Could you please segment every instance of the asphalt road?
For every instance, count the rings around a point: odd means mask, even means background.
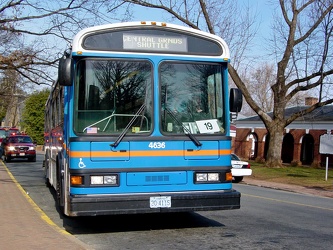
[[[43,175],[41,155],[38,155],[36,163],[24,161],[15,161],[5,164],[16,179],[40,208],[44,211],[47,216],[59,226],[65,229],[80,240],[96,249],[198,249],[318,249],[331,249],[333,244],[333,199],[294,193],[241,184],[235,184],[235,188],[242,193],[241,204],[241,209],[237,210],[190,213],[151,215],[130,215],[70,218],[61,216],[57,211],[55,205],[54,192],[45,185]]]

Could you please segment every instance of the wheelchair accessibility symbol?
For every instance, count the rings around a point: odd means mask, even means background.
[[[82,160],[82,158],[80,158],[80,160],[78,164],[78,167],[81,168],[85,168],[86,166]]]

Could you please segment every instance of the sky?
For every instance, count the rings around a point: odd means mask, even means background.
[[[247,54],[249,58],[256,58],[258,61],[258,55],[263,55],[263,42],[270,32],[270,27],[272,18],[273,7],[270,3],[270,1],[258,0],[236,0],[239,5],[249,6],[251,14],[256,14],[256,27],[258,27],[258,33],[256,37],[253,41],[251,48],[251,53]],[[136,5],[133,12],[134,16],[132,20],[135,21],[170,21],[170,15],[162,10],[147,8],[140,6]],[[57,41],[57,47],[55,53],[61,53],[68,45],[62,41]],[[29,25],[28,29],[34,28],[38,30],[38,26],[43,24],[39,22],[35,25],[27,23]],[[185,25],[175,19],[171,23],[182,25]],[[47,40],[50,44],[54,43],[53,38]],[[233,62],[233,51],[231,51],[231,62]],[[54,77],[57,78],[57,73],[54,69]]]
[[[251,47],[253,51],[251,56],[256,56],[262,54],[263,42],[267,39],[270,32],[270,27],[272,19],[272,14],[274,6],[270,2],[272,1],[260,0],[236,0],[239,6],[249,6],[252,15],[256,15],[256,19],[257,35]],[[134,13],[133,21],[164,21],[170,22],[170,14],[162,10],[143,7],[135,4],[133,15]],[[36,26],[28,23],[29,27],[28,30],[34,27],[38,30],[38,26],[43,24],[39,21]],[[185,25],[177,20],[173,19],[172,23],[181,25]],[[49,43],[53,43],[52,38]],[[58,43],[56,47],[60,47]],[[276,0],[274,1],[278,4]],[[223,13],[220,14],[223,15]],[[232,50],[231,53],[232,56]]]
[[[249,6],[251,14],[256,16],[256,20],[255,27],[257,27],[257,35],[253,41],[252,48],[252,52],[248,55],[254,57],[263,53],[263,44],[269,37],[271,30],[271,25],[273,13],[278,6],[278,2],[276,0],[276,5],[272,5],[271,1],[261,0],[236,0],[239,5],[244,6]],[[163,10],[141,7],[143,6],[136,6],[134,13],[134,21],[166,21],[170,20],[170,15]],[[179,21],[175,20],[173,24],[185,25]],[[231,53],[232,56],[232,50]]]

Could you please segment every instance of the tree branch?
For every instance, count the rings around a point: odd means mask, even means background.
[[[299,38],[295,40],[295,44],[299,44],[300,43],[309,37],[314,31],[314,30],[318,28],[318,27],[322,22],[327,15],[327,14],[333,10],[333,6],[331,3],[326,10],[324,10],[320,16],[307,32],[302,36]],[[301,9],[300,7],[300,11],[304,10],[306,7],[316,1],[317,0],[310,0],[312,1],[308,1]]]
[[[208,14],[206,5],[204,1],[203,0],[199,0],[202,11],[207,25],[208,29],[211,34],[215,34],[215,33],[214,29],[210,20],[209,14]]]
[[[228,64],[228,67],[229,73],[231,77],[236,84],[239,89],[241,90],[243,95],[247,102],[250,106],[261,118],[265,124],[267,124],[272,121],[271,117],[264,112],[256,103],[252,98],[251,95],[246,87],[244,83],[241,79],[237,72],[231,64]]]
[[[182,17],[182,15],[181,15],[176,12],[170,7],[168,7],[164,5],[158,5],[139,0],[124,0],[125,2],[132,3],[146,7],[160,9],[164,10],[169,13],[176,18],[182,22],[190,27],[195,29],[199,29],[199,27],[187,19]]]
[[[326,105],[331,104],[333,103],[333,99],[330,99],[323,102],[319,102],[305,109],[300,111],[293,114],[289,117],[286,120],[286,126],[288,125],[298,118],[305,115],[310,113],[316,109],[320,107],[322,107]]]

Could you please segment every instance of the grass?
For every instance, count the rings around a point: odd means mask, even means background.
[[[301,186],[321,189],[326,190],[333,191],[333,169],[328,169],[328,178],[326,182],[325,180],[326,172],[325,168],[313,168],[305,166],[296,167],[292,166],[287,166],[280,168],[268,168],[259,163],[250,161],[252,171],[253,169],[251,178],[268,181],[280,183],[292,184]]]

